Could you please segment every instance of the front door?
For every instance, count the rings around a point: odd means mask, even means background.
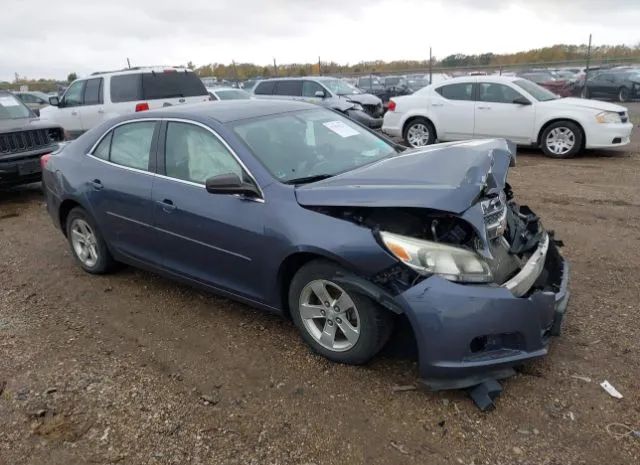
[[[528,144],[532,142],[535,120],[535,108],[532,102],[513,88],[504,84],[485,82],[479,82],[478,87],[477,99],[475,106],[474,138],[500,137],[508,139],[516,143]],[[531,104],[514,103],[515,99],[523,99]]]
[[[80,113],[83,130],[85,131],[89,130],[103,122],[105,118],[105,114],[103,104],[103,78],[93,78],[86,81],[84,93],[83,105],[78,109]]]
[[[82,134],[83,130],[81,115],[79,111],[83,103],[83,98],[85,81],[75,81],[66,91],[59,105],[56,109],[55,116],[55,122],[61,125],[71,138],[75,138]]]
[[[92,207],[94,216],[111,247],[118,253],[143,261],[160,265],[156,240],[156,233],[153,227],[153,211],[151,197],[154,175],[149,171],[154,165],[157,130],[160,123],[155,121],[141,121],[123,124],[116,127],[103,138],[92,153],[86,157],[84,170],[88,187],[89,203]]]
[[[245,172],[231,152],[212,131],[202,126],[190,123],[167,121],[165,133],[164,158],[161,149],[159,160],[165,176],[158,176],[154,183],[152,197],[154,204],[154,222],[163,259],[163,267],[171,271],[212,286],[228,290],[254,300],[261,300],[259,289],[260,258],[264,253],[264,204],[261,199],[251,199],[233,195],[209,194],[204,187],[206,179],[216,175],[234,173],[242,177],[247,177]]]

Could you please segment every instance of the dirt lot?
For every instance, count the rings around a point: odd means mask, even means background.
[[[38,186],[0,193],[0,465],[35,464],[320,464],[593,464],[640,464],[640,439],[607,433],[608,424],[621,423],[640,430],[640,285],[640,135],[636,133],[633,145],[625,150],[589,153],[571,161],[553,161],[532,150],[522,152],[510,179],[521,202],[531,205],[566,244],[564,253],[572,263],[572,297],[563,336],[554,340],[548,358],[530,365],[508,382],[494,412],[481,414],[463,392],[394,392],[394,386],[414,384],[418,376],[415,361],[386,352],[364,368],[332,364],[308,351],[290,322],[234,302],[198,292],[148,273],[130,269],[105,277],[87,276],[74,263],[64,239],[48,220]],[[607,379],[625,396],[622,400],[612,399],[598,384]],[[633,104],[636,124],[640,123],[640,104]]]

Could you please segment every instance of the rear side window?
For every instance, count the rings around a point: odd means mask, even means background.
[[[110,80],[110,85],[111,101],[114,103],[142,100],[141,74],[125,74],[127,75],[112,76]]]
[[[175,71],[167,72],[146,73],[142,74],[142,80],[143,98],[146,100],[176,98],[199,96],[207,96],[208,93],[203,83],[193,72]]]
[[[271,95],[274,93],[275,83],[274,81],[263,81],[258,84],[254,92],[255,94],[260,95]]]
[[[84,105],[93,105],[102,103],[102,78],[88,79],[85,86],[84,99]]]
[[[277,82],[275,90],[275,95],[288,96],[301,96],[302,92],[302,80],[284,80]]]
[[[129,123],[118,127],[113,130],[109,158],[111,162],[124,166],[141,170],[148,170],[150,151],[156,122],[143,122]]]
[[[447,99],[452,100],[458,100],[469,101],[473,100],[472,95],[473,83],[457,83],[443,86],[435,89],[438,94]]]
[[[105,160],[109,160],[109,156],[113,131],[110,131],[101,141],[96,148],[93,153],[93,155],[101,159]]]

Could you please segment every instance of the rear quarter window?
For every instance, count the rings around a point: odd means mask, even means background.
[[[111,101],[114,103],[142,100],[141,75],[139,74],[128,74],[126,75],[112,76],[110,80],[110,85]]]
[[[275,86],[275,82],[273,81],[263,81],[265,82],[260,82],[256,87],[254,93],[258,95],[272,95],[274,92]]]
[[[142,82],[143,96],[144,100],[190,97],[199,96],[207,96],[208,93],[203,83],[193,72],[175,71],[167,72],[146,73],[142,74]]]

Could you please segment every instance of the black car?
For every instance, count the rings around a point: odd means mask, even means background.
[[[592,98],[599,97],[616,99],[621,102],[627,102],[636,98],[640,98],[640,69],[627,69],[623,70],[611,70],[603,71],[589,78],[587,85],[582,88],[582,97],[587,98]]]
[[[55,151],[60,143],[64,138],[63,128],[55,124],[48,124],[40,121],[36,116],[20,99],[8,92],[0,91],[0,188],[41,181],[41,169],[40,160],[41,156]]]

